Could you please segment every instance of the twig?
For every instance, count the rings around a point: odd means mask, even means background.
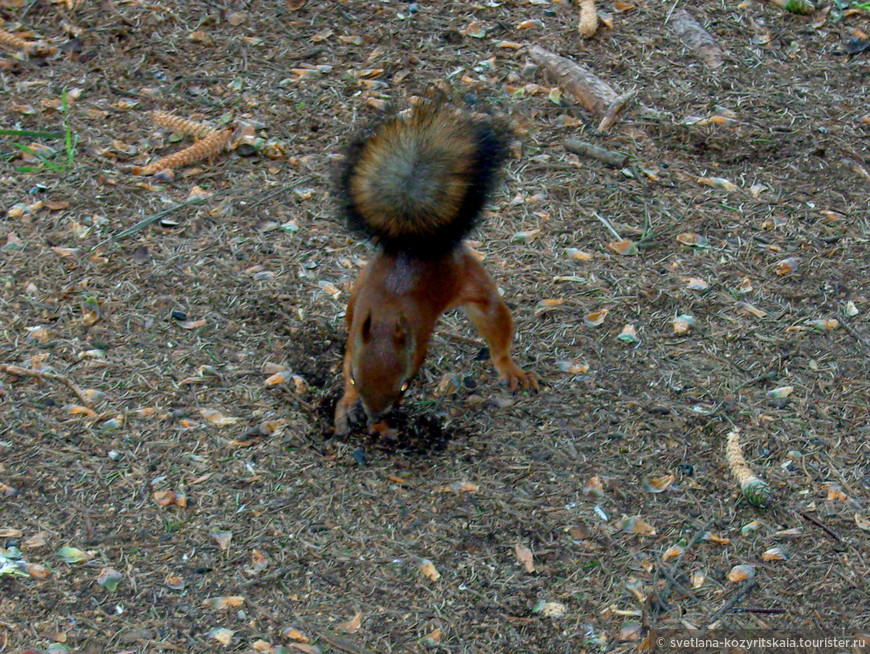
[[[866,349],[870,349],[870,345],[865,342],[862,337],[854,328],[845,318],[842,314],[839,317],[839,321],[848,334],[854,338],[862,347]]]
[[[4,364],[0,364],[0,371],[12,376],[26,376],[46,380],[55,381],[61,383],[69,388],[77,397],[82,404],[88,407],[92,408],[92,403],[86,396],[80,387],[67,377],[63,375],[28,369],[19,366]]]
[[[330,631],[322,629],[314,629],[313,631],[322,639],[332,646],[350,654],[374,654],[372,651],[360,645],[356,645]]]
[[[592,213],[611,233],[619,241],[623,240],[621,236],[607,219],[602,216],[595,211],[592,211]]]
[[[757,582],[754,578],[746,581],[739,591],[719,609],[715,613],[711,615],[707,622],[707,628],[709,629],[721,615],[728,611],[738,602],[754,588]]]
[[[774,371],[767,371],[743,382],[734,388],[731,392],[736,394],[739,390],[763,380],[773,380],[779,375]],[[728,360],[731,363],[739,370],[743,370]]]
[[[587,66],[571,59],[565,58],[536,45],[531,45],[527,51],[531,60],[542,68],[564,92],[580,103],[589,111],[602,118],[597,129],[605,132],[614,122],[629,100],[633,96],[633,92],[620,95],[607,83],[601,79]]]
[[[670,569],[671,575],[676,576],[677,570],[686,553],[704,537],[713,521],[712,517],[706,524],[696,531],[692,538],[684,549],[677,557]]]
[[[277,581],[291,573],[293,569],[289,566],[283,566],[267,574],[254,577],[243,582],[238,586],[241,588],[246,588],[254,585],[267,584]],[[281,506],[282,509],[287,508],[286,506]]]
[[[781,614],[785,614],[787,611],[784,609],[762,608],[747,608],[735,607],[730,609],[730,613],[742,613],[765,614],[774,615]]]
[[[671,26],[678,37],[686,46],[695,51],[704,63],[713,69],[723,65],[723,56],[722,49],[716,41],[692,15],[682,8],[674,12]]]
[[[129,228],[122,231],[100,242],[91,249],[91,251],[111,241],[118,241],[134,234],[177,210],[191,205],[204,204],[206,198],[195,196],[181,203],[160,211],[140,221]]]
[[[832,530],[810,515],[804,512],[799,512],[799,515],[803,518],[821,529],[830,537],[837,542],[841,542],[842,539]]]
[[[661,603],[663,599],[663,596],[667,596],[670,589],[675,588],[681,591],[684,595],[688,597],[692,595],[692,592],[684,585],[678,581],[673,573],[666,567],[662,566],[657,569],[668,581],[668,586],[660,592],[655,592]]]
[[[251,204],[245,206],[245,209],[249,211],[249,210],[253,209],[270,200],[271,200],[280,195],[291,190],[291,186],[282,186],[274,191],[269,193]]]
[[[594,158],[612,167],[619,168],[623,167],[628,159],[628,155],[603,148],[587,142],[574,139],[568,139],[564,141],[564,147],[570,152],[576,154]]]

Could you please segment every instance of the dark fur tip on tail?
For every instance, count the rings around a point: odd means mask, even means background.
[[[346,201],[345,209],[351,228],[373,238],[386,251],[407,252],[419,257],[436,256],[456,246],[474,226],[487,200],[500,167],[506,158],[509,133],[507,129],[488,119],[474,117],[444,102],[424,101],[406,116],[396,115],[384,121],[352,143],[339,178],[339,194]]]

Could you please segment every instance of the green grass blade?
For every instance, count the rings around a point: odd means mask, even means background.
[[[65,137],[64,132],[44,132],[25,130],[20,130],[0,129],[0,136],[18,136],[28,138],[37,138],[60,139]]]

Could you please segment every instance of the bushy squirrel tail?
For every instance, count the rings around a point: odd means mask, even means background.
[[[486,202],[498,171],[507,154],[508,130],[487,118],[478,118],[443,101],[423,100],[407,116],[395,115],[381,123],[352,143],[339,179],[339,192],[346,202],[345,210],[351,227],[371,237],[386,251],[405,252],[418,257],[438,256],[456,246],[473,227]]]

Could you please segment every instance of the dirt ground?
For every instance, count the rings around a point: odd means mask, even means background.
[[[58,49],[47,56],[0,55],[0,313],[0,563],[0,652],[533,652],[634,651],[653,629],[713,628],[856,635],[870,625],[868,426],[870,315],[870,60],[865,50],[870,16],[842,0],[803,17],[765,1],[698,1],[686,7],[723,48],[723,65],[712,69],[673,34],[675,2],[599,3],[611,20],[589,41],[576,34],[577,7],[549,0],[511,2],[311,0],[298,10],[284,3],[108,0],[70,3],[0,1],[3,29]],[[332,176],[345,142],[384,111],[445,80],[463,97],[510,119],[518,140],[486,219],[472,240],[515,313],[517,361],[543,376],[542,393],[512,395],[498,384],[480,340],[461,314],[444,316],[425,366],[397,418],[398,438],[332,437],[328,421],[338,396],[347,288],[372,249],[347,233],[332,194]],[[151,121],[156,110],[217,125],[247,123],[252,134],[237,149],[179,168],[173,178],[134,175],[132,169],[191,144]],[[530,43],[587,64],[618,93],[635,93],[611,130],[527,62]],[[770,483],[774,505],[764,510],[746,503],[725,461],[725,439],[736,427],[751,470]],[[630,155],[623,168],[565,151],[571,137]],[[624,257],[607,244],[633,240],[639,253]],[[617,338],[629,324],[637,336]]]

